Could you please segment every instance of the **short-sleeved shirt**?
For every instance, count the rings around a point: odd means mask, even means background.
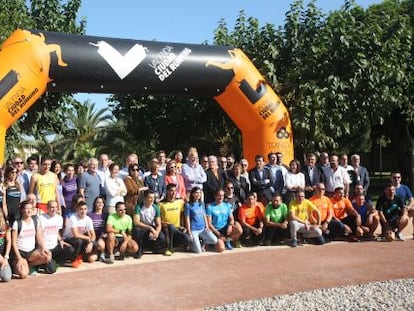
[[[97,238],[101,237],[105,230],[106,218],[107,220],[108,215],[109,214],[105,213],[98,214],[94,212],[88,213],[88,215],[92,220],[95,233]]]
[[[192,203],[188,203],[185,205],[185,209],[184,214],[185,216],[190,218],[190,224],[191,230],[197,231],[205,229],[206,226],[205,221],[205,215],[206,215],[204,203],[198,202],[194,202]]]
[[[332,203],[330,199],[326,196],[321,196],[320,198],[315,195],[316,196],[313,196],[309,199],[318,209],[320,213],[320,218],[321,222],[325,222],[329,214],[329,211],[332,211],[333,209]],[[316,217],[315,213],[313,213],[313,216]]]
[[[166,223],[174,225],[176,227],[180,227],[181,225],[181,216],[184,211],[184,201],[180,199],[177,199],[172,202],[160,202],[161,220]]]
[[[413,197],[412,193],[409,187],[403,184],[402,184],[397,188],[395,188],[395,194],[401,198],[404,204],[407,204]]]
[[[151,226],[155,226],[155,220],[156,218],[160,218],[160,209],[158,205],[154,204],[149,207],[147,207],[143,205],[136,205],[135,210],[135,214],[139,215],[140,217],[140,221],[145,224]]]
[[[85,216],[81,218],[75,213],[70,216],[67,220],[67,221],[63,236],[64,239],[72,238],[73,237],[72,228],[77,228],[80,233],[84,234],[88,232],[93,229],[93,224],[92,220],[89,216]]]
[[[101,183],[100,178],[98,174],[92,174],[92,173],[88,171],[81,174],[78,180],[78,189],[84,189],[84,194],[85,198],[88,208],[88,212],[92,212],[93,208],[93,203],[95,199],[95,198],[99,196],[101,191]]]
[[[213,202],[207,206],[206,213],[207,217],[211,217],[211,224],[218,230],[222,229],[228,225],[229,218],[232,213],[231,206],[228,202],[223,202],[218,205],[216,204],[218,203]]]
[[[383,212],[385,219],[390,222],[394,220],[401,216],[401,214],[404,209],[404,204],[402,200],[399,196],[395,195],[393,199],[390,199],[383,195],[377,201],[376,209]]]
[[[126,214],[122,216],[120,216],[115,212],[108,216],[107,222],[107,225],[111,225],[115,230],[126,232],[127,231],[131,233],[133,228],[133,222],[131,216],[130,216]],[[117,233],[114,235],[119,236],[124,236],[120,233]]]
[[[298,218],[302,220],[303,221],[307,221],[309,218],[309,216],[312,212],[313,211],[317,209],[317,208],[312,202],[307,199],[305,199],[300,203],[299,204],[296,200],[292,200],[289,205],[289,211]]]
[[[36,230],[34,222],[32,218],[30,217],[29,223],[26,223],[26,221],[22,220],[21,230],[18,234],[17,241],[17,248],[22,251],[29,252],[35,249],[36,239]],[[18,232],[18,222],[19,221],[15,220],[11,228],[17,232]]]
[[[288,209],[287,204],[283,203],[276,207],[271,203],[270,203],[266,206],[265,213],[265,217],[270,221],[276,223],[282,223],[288,219]]]
[[[60,229],[62,229],[63,225],[63,220],[62,216],[56,214],[55,216],[51,217],[46,213],[39,216],[40,225],[42,229],[44,242],[47,248],[51,249],[55,248],[58,242],[58,238]]]
[[[252,226],[258,221],[260,221],[263,217],[263,211],[260,207],[259,205],[249,206],[245,205],[244,203],[238,210],[238,219]]]
[[[350,200],[346,198],[342,198],[338,200],[337,198],[333,197],[332,199],[331,197],[332,206],[335,217],[341,220],[348,216],[347,211],[349,209],[353,209],[352,204]]]

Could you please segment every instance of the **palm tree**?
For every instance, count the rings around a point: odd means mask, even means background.
[[[96,156],[96,146],[94,142],[97,138],[99,133],[106,127],[113,123],[113,117],[109,113],[109,108],[104,108],[97,110],[95,108],[95,104],[88,100],[87,100],[82,103],[75,101],[72,103],[73,109],[70,110],[66,120],[68,130],[63,134],[56,136],[54,140],[56,144],[55,149],[55,156],[59,158],[63,161],[68,161],[79,160],[91,157]]]

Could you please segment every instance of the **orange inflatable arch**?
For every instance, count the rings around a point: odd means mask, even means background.
[[[266,157],[269,152],[279,151],[283,153],[286,163],[293,159],[293,140],[291,124],[287,109],[282,102],[248,58],[240,49],[227,47],[158,42],[88,36],[18,29],[4,42],[0,50],[0,164],[4,159],[6,130],[32,106],[42,94],[48,91],[102,93],[113,93],[122,92],[159,95],[176,95],[209,96],[213,97],[241,131],[243,142],[243,156],[252,162],[256,154],[262,154]]]

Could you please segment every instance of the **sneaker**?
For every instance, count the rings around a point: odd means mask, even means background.
[[[231,241],[230,240],[226,240],[225,243],[225,248],[228,250],[233,250],[233,248],[231,244]]]
[[[166,250],[164,254],[166,256],[171,256],[172,254],[173,253],[169,250]]]
[[[405,239],[402,233],[403,232],[397,232],[396,231],[395,236],[396,241],[405,241]]]
[[[35,276],[39,273],[37,272],[35,267],[30,267],[29,275],[31,276]]]
[[[99,261],[102,262],[106,262],[106,257],[104,252],[100,252],[102,253],[99,255]]]
[[[240,240],[235,241],[233,243],[235,248],[242,248],[242,244],[241,244]]]
[[[115,258],[114,254],[110,254],[108,260],[106,262],[109,264],[113,264],[115,260]]]
[[[117,251],[114,252],[114,256],[117,257],[118,257],[122,254],[119,253],[121,252],[117,250]]]
[[[292,239],[290,245],[292,247],[297,247],[297,239]]]
[[[264,242],[264,246],[271,246],[272,245],[272,241],[268,239],[267,238]]]
[[[82,264],[83,260],[82,255],[79,255],[72,263],[72,267],[75,268],[77,268]]]
[[[359,238],[355,236],[349,236],[348,241],[349,242],[360,242]]]

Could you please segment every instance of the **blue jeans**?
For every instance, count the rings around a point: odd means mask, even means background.
[[[209,232],[205,229],[201,230],[192,230],[192,237],[193,237],[191,245],[192,249],[195,253],[199,253],[203,250],[201,250],[200,238],[202,239],[204,243],[214,245],[217,243],[217,238],[213,232],[209,230]]]
[[[12,271],[10,265],[6,265],[4,268],[0,268],[0,281],[5,282],[7,282],[11,280],[12,276]]]

